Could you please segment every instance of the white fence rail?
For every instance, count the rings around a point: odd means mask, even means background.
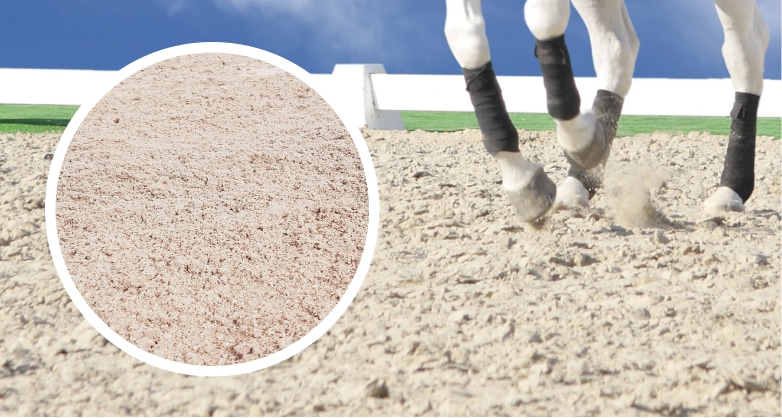
[[[311,82],[343,115],[352,126],[380,129],[403,129],[399,111],[472,111],[462,75],[398,75],[386,74],[382,65],[347,64],[336,66],[332,74],[313,74]],[[732,105],[734,93],[730,79],[662,79],[640,78],[634,80],[632,89],[626,98],[623,115],[695,116],[727,116]],[[0,103],[80,105],[102,94],[117,81],[114,71],[24,69],[0,69]],[[499,76],[499,81],[503,90],[507,107],[510,112],[533,113],[546,113],[545,92],[541,77]],[[782,80],[766,80],[759,112],[760,117],[780,117],[782,113]],[[581,93],[582,106],[588,106],[598,87],[595,78],[577,78],[576,83]]]

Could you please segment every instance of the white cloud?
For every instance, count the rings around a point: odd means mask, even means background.
[[[161,0],[161,2],[166,9],[169,15],[174,15],[178,14],[184,10],[187,5],[187,0]]]
[[[388,47],[389,43],[384,38],[395,30],[389,24],[391,20],[397,20],[401,13],[395,1],[359,0],[332,0],[328,1],[316,0],[213,0],[217,6],[226,11],[237,11],[246,15],[258,13],[288,17],[322,34],[330,40],[330,48],[336,51],[356,52],[360,53],[373,51]]]

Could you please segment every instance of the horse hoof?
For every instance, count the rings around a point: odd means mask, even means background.
[[[730,212],[744,212],[744,205],[742,199],[736,192],[729,188],[722,186],[703,203],[704,213],[706,215],[715,215]]]
[[[557,188],[556,195],[556,199],[554,205],[555,209],[582,208],[588,207],[590,198],[590,194],[586,187],[578,180],[573,177],[567,177],[563,183]]]
[[[611,139],[604,124],[601,120],[596,118],[595,121],[595,128],[590,143],[586,146],[578,150],[566,150],[565,155],[572,167],[580,171],[587,171],[596,167],[606,162],[609,156],[610,151]]]
[[[522,221],[527,222],[532,222],[544,215],[551,208],[556,197],[557,189],[555,184],[545,173],[542,166],[536,164],[534,173],[530,181],[523,187],[517,190],[505,190],[508,197],[517,217]]]

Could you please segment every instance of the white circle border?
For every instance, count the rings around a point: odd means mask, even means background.
[[[313,78],[308,72],[297,65],[273,53],[245,45],[216,42],[205,42],[179,45],[149,54],[129,64],[117,72],[116,79],[97,97],[92,98],[80,106],[67,126],[56,148],[47,180],[45,203],[45,221],[48,242],[55,268],[68,295],[85,318],[100,334],[124,352],[141,361],[158,368],[172,372],[196,376],[231,376],[254,372],[275,365],[301,352],[327,332],[345,312],[361,287],[366,276],[375,250],[379,223],[379,196],[376,175],[370,153],[358,127],[349,126],[345,121],[350,120],[336,104],[334,97],[329,97],[319,84],[313,82]],[[319,94],[336,113],[348,131],[358,151],[367,183],[369,212],[366,239],[362,256],[355,274],[345,293],[327,316],[303,337],[281,350],[259,359],[243,363],[221,366],[211,366],[193,365],[169,360],[147,352],[132,344],[107,326],[90,307],[76,287],[67,269],[60,246],[56,224],[56,194],[59,177],[67,150],[77,130],[89,113],[105,95],[120,83],[140,70],[165,60],[180,56],[205,53],[222,53],[238,55],[263,61],[278,67],[295,76]]]

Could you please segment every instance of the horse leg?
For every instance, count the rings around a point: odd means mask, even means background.
[[[547,93],[548,111],[557,124],[557,136],[570,164],[569,176],[557,190],[557,204],[563,206],[588,205],[588,200],[602,184],[602,169],[608,157],[625,96],[629,90],[639,45],[638,41],[622,0],[573,0],[575,7],[586,23],[589,32],[594,64],[600,85],[591,110],[580,112],[580,97],[575,85],[570,61],[564,38],[570,12],[568,0],[528,0],[525,4],[525,21],[536,39],[536,55],[539,60]]]
[[[744,204],[752,194],[754,187],[754,168],[757,110],[763,87],[764,57],[769,41],[769,32],[754,0],[716,0],[715,4],[725,35],[722,51],[724,60],[731,77],[735,92],[734,106],[731,112],[731,127],[725,161],[718,190],[704,202],[704,210],[708,213],[713,213],[744,210]]]
[[[446,0],[446,11],[445,33],[448,44],[455,58],[463,70],[467,87],[481,131],[485,148],[498,162],[502,178],[502,187],[508,196],[517,216],[524,221],[533,221],[549,210],[555,198],[556,186],[543,171],[542,166],[530,162],[521,155],[518,145],[518,133],[508,115],[499,85],[493,70],[481,7],[481,0]]]

